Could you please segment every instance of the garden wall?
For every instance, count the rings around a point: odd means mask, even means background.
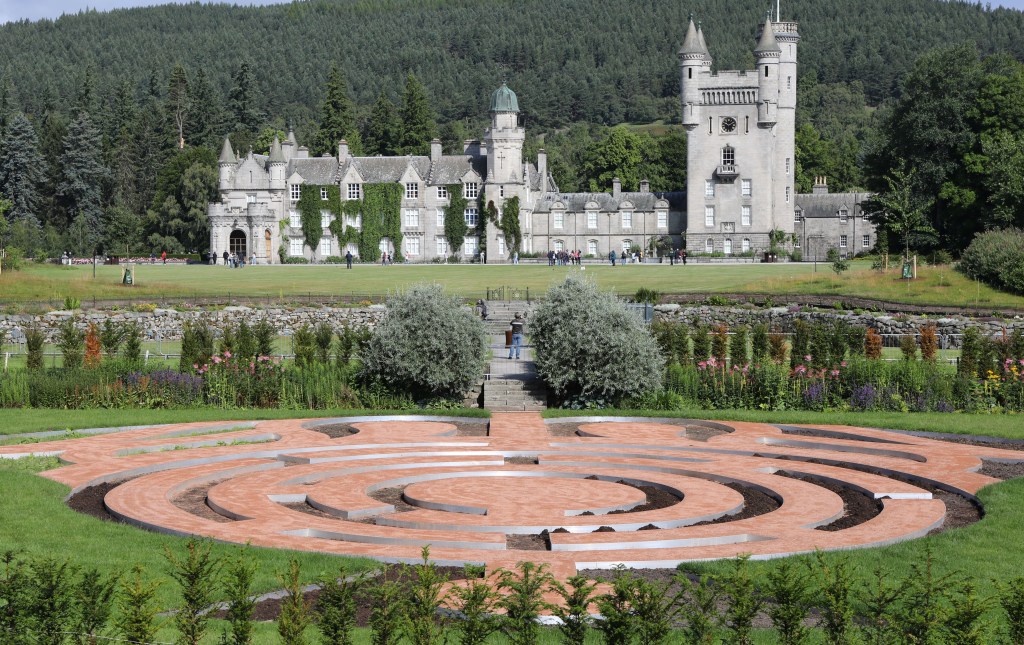
[[[800,319],[808,322],[825,323],[840,320],[849,324],[873,328],[882,335],[916,335],[922,325],[930,323],[935,324],[943,348],[959,347],[961,334],[969,327],[976,327],[983,335],[990,336],[1008,334],[1017,328],[1024,329],[1024,319],[972,318],[962,316],[932,317],[901,314],[891,315],[867,312],[859,313],[848,311],[804,310],[797,307],[750,308],[709,306],[705,305],[689,307],[676,304],[655,305],[655,319],[688,324],[724,324],[729,327],[763,323],[774,329],[784,332],[792,332],[795,320]]]
[[[375,326],[386,311],[384,305],[371,305],[367,307],[353,308],[311,307],[307,308],[255,308],[236,306],[210,311],[199,310],[181,311],[170,309],[156,309],[151,312],[137,312],[121,310],[55,311],[40,315],[17,314],[13,315],[0,315],[0,339],[7,331],[6,342],[21,343],[24,339],[23,328],[34,323],[44,330],[48,342],[55,340],[58,326],[69,317],[74,316],[78,327],[85,329],[90,322],[101,326],[107,318],[122,324],[139,323],[145,340],[180,340],[185,320],[206,319],[213,327],[220,327],[227,324],[236,325],[243,320],[251,324],[267,319],[283,335],[290,335],[304,324],[314,325],[321,322],[327,322],[338,328],[345,322],[354,326]]]

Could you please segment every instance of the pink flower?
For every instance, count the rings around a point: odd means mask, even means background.
[[[213,355],[212,360],[214,364],[218,364],[222,362],[222,359],[218,356],[214,356]]]
[[[801,375],[806,374],[807,370],[807,368],[803,365],[798,365],[794,370],[796,374]]]
[[[232,357],[232,355],[230,351],[226,350],[223,353],[224,358],[227,359]]]
[[[703,369],[702,370],[707,368],[707,362],[705,361],[699,361],[698,364],[699,369]]]
[[[836,369],[832,369],[830,373],[832,377],[838,377],[840,372]]]
[[[808,354],[804,356],[804,360],[805,362],[809,362],[812,360],[812,356]]]
[[[193,369],[199,369],[199,365],[197,364],[193,364]]]
[[[841,361],[840,366],[843,367],[847,367],[847,361]]]

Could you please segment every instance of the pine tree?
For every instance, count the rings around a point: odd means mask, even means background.
[[[111,129],[111,151],[108,160],[111,170],[113,203],[137,215],[144,211],[146,204],[142,202],[139,181],[140,149],[134,144],[140,125],[140,113],[132,84],[125,82],[118,90],[113,107]]]
[[[395,104],[382,92],[378,97],[371,111],[364,138],[366,154],[390,156],[396,153],[401,133],[401,123]]]
[[[401,120],[401,136],[398,153],[403,155],[412,154],[428,154],[430,142],[437,137],[438,131],[434,113],[424,87],[413,74],[409,73],[407,77],[400,114]]]
[[[187,120],[190,125],[191,134],[190,141],[192,145],[203,145],[214,148],[224,134],[222,106],[220,96],[214,89],[204,70],[200,67],[188,89],[190,97],[189,103],[190,107]]]
[[[233,77],[234,84],[228,95],[228,109],[233,120],[232,127],[236,144],[248,144],[254,141],[259,127],[263,119],[263,115],[256,105],[256,83],[249,62],[243,62]]]
[[[11,201],[12,205],[6,216],[9,221],[23,220],[34,228],[39,228],[40,224],[39,216],[43,202],[41,191],[46,181],[46,163],[39,151],[39,141],[32,125],[24,115],[19,113],[12,119],[0,150],[0,193]]]
[[[189,115],[191,95],[189,91],[189,83],[187,73],[182,63],[177,63],[171,71],[167,96],[167,113],[173,124],[176,132],[175,146],[182,150],[185,145],[185,129],[187,116]]]
[[[66,213],[73,219],[83,218],[85,236],[81,243],[84,251],[91,252],[100,238],[102,231],[102,218],[103,214],[102,193],[103,184],[109,173],[102,160],[102,143],[99,131],[93,124],[88,114],[83,111],[73,121],[65,138],[64,151],[61,158],[61,179],[57,189],[57,196]]]
[[[359,156],[363,152],[355,120],[355,111],[353,103],[349,96],[346,81],[336,64],[332,64],[327,81],[326,94],[321,110],[321,114],[314,152],[318,156],[324,153],[333,153],[335,147],[340,140],[346,140],[352,153]]]

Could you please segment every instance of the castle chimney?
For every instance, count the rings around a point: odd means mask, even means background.
[[[612,186],[613,184],[612,193],[613,197],[619,197],[621,193],[621,181],[617,176],[613,179]]]
[[[543,193],[547,191],[547,156],[545,148],[538,150],[537,165],[537,170],[541,180],[540,189]]]
[[[436,162],[440,160],[443,152],[442,143],[439,139],[436,138],[431,141],[430,148],[430,156],[431,162]]]
[[[640,184],[639,193],[650,193],[650,184],[648,180],[644,179],[645,180],[641,180]]]
[[[812,190],[812,194],[828,194],[829,192],[826,176],[815,176],[815,183]]]
[[[338,159],[339,163],[345,163],[349,157],[349,147],[347,142],[344,138],[339,142],[338,149]]]

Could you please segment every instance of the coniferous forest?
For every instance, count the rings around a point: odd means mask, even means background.
[[[647,177],[655,190],[680,190],[685,177],[685,136],[674,124],[678,119],[679,78],[676,54],[691,10],[703,26],[717,69],[751,68],[754,32],[767,6],[757,2],[638,0],[309,0],[267,7],[185,4],[81,14],[0,26],[0,190],[10,203],[0,225],[5,242],[35,256],[129,248],[201,253],[206,241],[205,203],[216,197],[216,155],[226,134],[240,151],[266,152],[273,137],[292,127],[314,155],[329,152],[342,135],[364,154],[417,153],[437,133],[450,151],[483,131],[488,95],[505,79],[518,94],[531,157],[541,145],[549,151],[551,170],[562,190],[609,190],[611,176],[622,176],[625,187]],[[959,250],[989,224],[982,215],[997,208],[997,225],[1024,224],[1024,191],[1000,191],[992,173],[1014,172],[1003,162],[989,170],[984,161],[1021,155],[1020,129],[1011,128],[1024,57],[1024,13],[964,2],[864,0],[842,3],[790,0],[783,4],[783,17],[801,23],[798,135],[799,188],[808,191],[813,175],[827,174],[833,189],[863,188],[894,194],[905,186],[925,217],[915,244]],[[919,173],[914,154],[931,163]]]

